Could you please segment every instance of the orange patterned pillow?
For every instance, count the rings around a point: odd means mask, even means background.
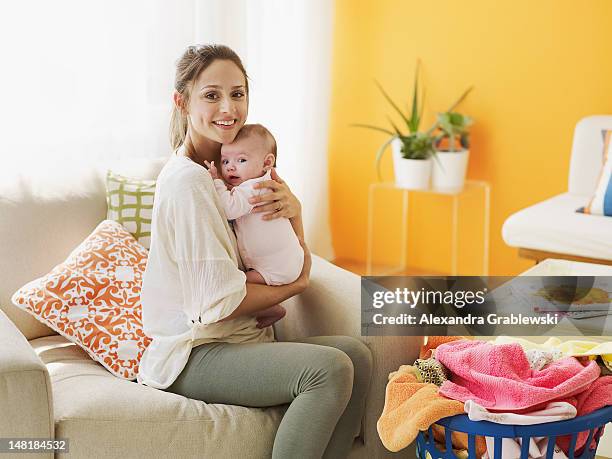
[[[141,357],[151,339],[144,334],[142,327],[140,296],[143,275],[147,260],[147,251],[117,222],[105,220],[73,251],[65,261],[54,268],[50,273],[25,285],[12,296],[12,303],[31,314],[37,319],[82,348],[95,360],[101,363],[115,376],[131,380],[136,378]]]

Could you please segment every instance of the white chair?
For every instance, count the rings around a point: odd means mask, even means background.
[[[612,265],[612,217],[589,215],[575,212],[577,209],[588,204],[597,184],[603,163],[603,139],[602,130],[612,130],[612,115],[588,116],[577,123],[574,133],[567,192],[553,197],[524,209],[510,216],[505,222],[502,229],[503,240],[510,246],[519,248],[519,256],[539,261],[549,258],[556,258]]]

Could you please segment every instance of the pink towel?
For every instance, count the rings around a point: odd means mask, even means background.
[[[605,376],[598,379],[584,391],[575,396],[576,400],[577,416],[581,416],[586,415],[601,408],[612,404],[612,376]],[[577,439],[576,450],[579,454],[583,453],[580,450],[587,442],[589,431],[579,433]],[[562,436],[557,439],[557,445],[563,449],[566,453],[568,452],[571,436]],[[595,440],[593,440],[591,446],[595,447]]]
[[[477,341],[456,341],[439,346],[436,352],[436,358],[453,373],[450,381],[444,382],[440,389],[439,393],[449,398],[465,402],[470,399],[487,409],[498,410],[521,410],[536,406],[557,399],[571,396],[583,391],[599,376],[600,370],[595,361],[590,361],[585,367],[573,357],[569,357],[555,361],[540,371],[531,369],[522,347],[517,343],[496,345],[487,342]]]

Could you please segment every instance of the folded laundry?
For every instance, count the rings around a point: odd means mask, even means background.
[[[563,340],[556,337],[552,337],[542,344],[535,343],[525,339],[516,337],[499,336],[492,342],[496,344],[502,344],[517,343],[521,345],[524,350],[536,349],[545,350],[557,349],[566,356],[580,357],[589,356],[600,356],[607,367],[612,371],[612,341],[601,343],[583,340]]]
[[[512,411],[525,409],[577,394],[585,390],[600,374],[599,366],[592,360],[584,366],[574,358],[568,357],[553,362],[541,370],[532,370],[522,348],[519,344],[506,344],[496,345],[482,341],[464,341],[446,343],[437,348],[436,357],[452,374],[451,380],[443,382],[439,393],[453,399],[462,401],[471,400],[488,409],[499,411]]]

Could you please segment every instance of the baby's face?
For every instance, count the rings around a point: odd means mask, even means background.
[[[264,174],[264,160],[268,152],[266,142],[259,136],[248,136],[229,144],[224,144],[221,149],[221,174],[224,180],[232,186],[236,186],[249,179],[260,177]]]

